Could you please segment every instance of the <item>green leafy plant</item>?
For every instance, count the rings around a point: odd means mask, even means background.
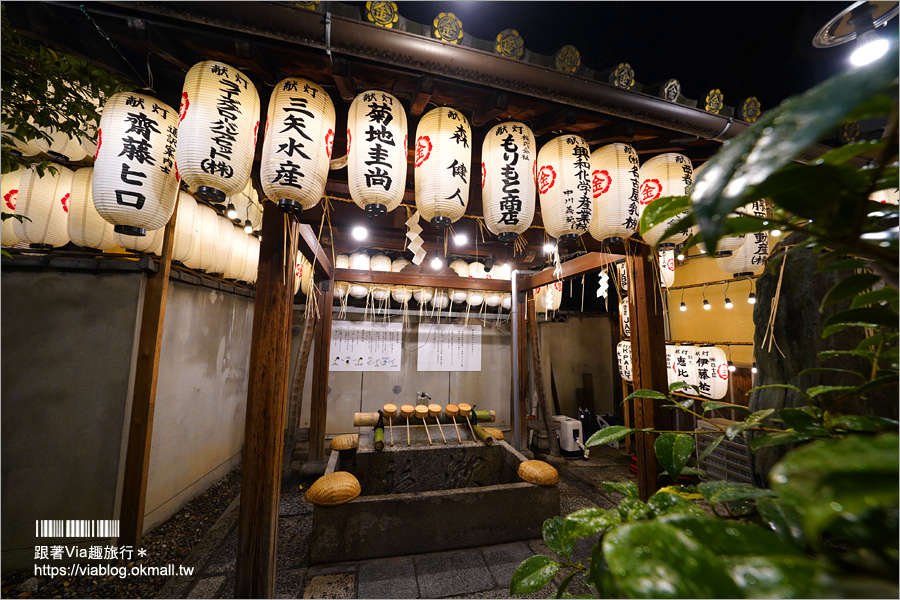
[[[775,229],[803,232],[801,247],[818,253],[820,270],[851,271],[822,297],[820,309],[840,307],[824,321],[823,338],[848,329],[865,331],[856,347],[819,353],[820,365],[801,374],[837,373],[851,382],[841,385],[767,385],[749,392],[782,387],[802,397],[803,406],[756,411],[734,404],[704,400],[696,410],[695,401],[672,394],[686,385],[674,383],[666,394],[656,390],[638,390],[625,399],[649,398],[711,424],[718,434],[696,459],[696,466],[724,440],[748,436],[751,450],[788,443],[795,446],[769,471],[768,488],[710,479],[692,463],[695,431],[664,431],[616,426],[599,431],[584,444],[588,448],[632,436],[653,435],[655,456],[668,476],[697,475],[699,485],[665,487],[642,503],[634,483],[607,485],[607,490],[624,496],[615,510],[588,508],[544,523],[545,544],[556,556],[534,556],[521,564],[512,578],[512,594],[532,593],[557,580],[556,597],[572,597],[567,591],[576,581],[594,597],[896,597],[898,593],[898,446],[897,421],[869,414],[850,414],[843,407],[898,384],[897,207],[869,201],[872,191],[897,187],[897,63],[890,57],[861,69],[844,73],[781,105],[722,148],[698,177],[690,196],[658,199],[648,206],[641,218],[641,232],[686,212],[663,237],[697,223],[704,243],[713,249],[720,237]],[[849,145],[833,150],[811,164],[793,164],[798,155],[839,123],[868,116],[892,116],[887,140]],[[773,208],[767,220],[736,213],[736,208],[764,198]],[[724,427],[706,416],[723,407],[742,413],[745,419]],[[850,356],[866,365],[862,371],[827,366],[829,360]],[[865,152],[878,159],[873,168],[856,168],[849,161]],[[593,541],[591,555],[573,558],[577,539]]]

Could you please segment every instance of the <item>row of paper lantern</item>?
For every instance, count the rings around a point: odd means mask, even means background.
[[[669,385],[678,382],[683,382],[689,385],[697,386],[697,390],[690,387],[679,389],[681,393],[718,400],[724,398],[728,391],[730,371],[725,351],[714,345],[686,345],[666,344],[667,376]],[[620,376],[630,383],[633,379],[631,342],[626,340],[617,344],[617,357]]]
[[[14,246],[23,242],[35,247],[49,246],[58,247],[71,242],[78,246],[108,251],[119,247],[134,251],[161,254],[165,229],[154,230],[145,236],[124,235],[114,231],[114,227],[97,213],[91,200],[93,169],[88,166],[75,171],[56,164],[54,173],[46,169],[42,177],[35,169],[18,169],[0,177],[0,187],[6,208],[18,215],[28,216],[27,220],[8,219],[2,223],[2,246]],[[256,279],[260,239],[248,234],[211,208],[194,200],[189,194],[180,191],[178,203],[172,258],[189,268],[222,275],[226,278],[254,283]]]

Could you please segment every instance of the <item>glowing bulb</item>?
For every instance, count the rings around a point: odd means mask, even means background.
[[[233,204],[229,204],[227,207],[227,216],[228,218],[233,220],[237,218],[237,212]]]
[[[728,368],[729,372],[733,372],[736,371],[736,368],[733,362],[732,361],[728,361]]]
[[[728,298],[726,298],[725,301],[725,308],[727,309],[731,309],[733,308],[733,304],[731,300]]]
[[[752,362],[751,373],[756,374],[758,371],[757,364],[754,362],[753,364]]]
[[[352,232],[352,236],[355,240],[360,241],[367,239],[367,229],[360,226],[358,226],[353,228]]]
[[[852,66],[859,67],[868,64],[882,57],[889,50],[889,42],[885,39],[879,36],[874,30],[870,30],[863,33],[858,39],[855,49],[851,55],[849,60]]]
[[[549,243],[545,244],[543,248],[544,252],[549,254],[553,252],[555,247],[553,244]]]
[[[245,220],[244,227],[244,232],[248,234],[252,234],[253,231],[251,222],[249,220]]]
[[[432,268],[436,270],[441,268],[443,266],[443,262],[441,258],[438,256],[433,259],[431,263]]]
[[[704,298],[703,305],[704,310],[710,310],[711,308],[711,306],[707,299],[706,301]]]
[[[466,235],[464,234],[458,234],[454,236],[454,241],[455,245],[460,246],[462,246],[466,244],[468,240]]]
[[[685,256],[683,253],[679,253],[676,258],[679,261],[683,261],[685,260]]]
[[[776,230],[771,230],[770,235],[773,237],[779,237],[781,234],[781,230],[775,229]]]
[[[756,302],[756,298],[755,293],[751,292],[748,297],[748,300],[747,300],[749,304],[755,304]]]
[[[680,304],[680,311],[685,312],[687,309],[686,304],[682,301]]]

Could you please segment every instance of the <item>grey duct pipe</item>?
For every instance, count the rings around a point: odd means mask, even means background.
[[[515,270],[511,271],[511,308],[512,334],[511,349],[515,357],[512,361],[513,393],[513,408],[511,428],[513,432],[514,448],[520,452],[522,448],[522,441],[520,437],[520,424],[523,417],[520,413],[518,400],[520,392],[519,383],[519,377],[520,373],[518,355],[519,336],[523,334],[519,329],[518,313],[519,309],[517,276],[534,274],[538,271]]]

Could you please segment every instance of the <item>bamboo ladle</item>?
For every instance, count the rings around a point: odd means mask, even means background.
[[[415,409],[412,405],[405,404],[400,407],[400,416],[406,419],[407,428],[407,432],[408,446],[411,446],[410,435],[409,422],[409,418],[413,416]]]
[[[459,416],[466,418],[466,422],[469,426],[472,437],[472,441],[477,444],[475,433],[469,420],[468,417],[471,412],[471,406],[466,403],[460,403],[458,406],[458,412]]]
[[[428,407],[428,412],[429,416],[434,417],[439,427],[440,432],[443,440],[446,445],[447,441],[443,431],[442,426],[438,418],[441,413],[441,406],[438,404],[430,404]]]
[[[422,419],[429,442],[429,444],[433,444],[428,427],[426,419],[429,415],[429,410],[428,406],[423,405],[419,405],[415,407],[415,413],[416,417]]]
[[[452,418],[456,431],[458,438],[459,443],[461,443],[461,437],[459,431],[458,425],[456,421],[456,416],[459,411],[458,406],[453,404],[449,404],[444,408],[445,415]]]
[[[389,428],[390,434],[390,444],[393,448],[394,443],[393,440],[392,424],[392,420],[394,416],[397,412],[397,406],[389,403],[384,405],[382,410],[383,410],[384,417],[388,419]]]

